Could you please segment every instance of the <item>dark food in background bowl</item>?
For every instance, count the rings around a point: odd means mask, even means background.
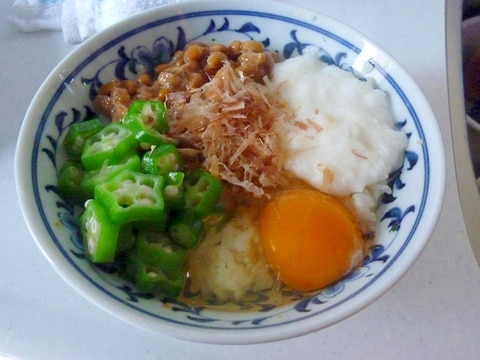
[[[463,72],[464,94],[467,115],[469,115],[471,119],[467,118],[467,122],[476,129],[480,129],[480,16],[472,16],[465,19],[462,23],[462,44],[463,66]]]
[[[478,47],[471,57],[466,60],[466,64],[464,70],[464,85],[465,97],[467,105],[467,111],[468,115],[478,122],[480,122],[480,47]]]

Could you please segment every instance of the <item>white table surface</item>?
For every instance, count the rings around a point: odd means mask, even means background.
[[[247,346],[225,346],[191,343],[148,332],[125,323],[99,309],[80,296],[61,279],[43,256],[27,230],[17,200],[13,172],[13,162],[17,137],[24,114],[35,92],[51,69],[75,47],[64,43],[61,32],[17,33],[5,20],[13,0],[0,2],[0,185],[2,203],[0,209],[0,355],[18,359],[334,359],[480,359],[480,272],[466,232],[470,229],[472,242],[480,245],[480,236],[475,219],[480,207],[468,156],[463,115],[459,64],[461,0],[363,0],[359,1],[343,0],[327,1],[303,0],[303,4],[349,24],[370,37],[398,60],[418,83],[428,99],[437,117],[445,144],[447,165],[447,187],[444,205],[438,225],[426,248],[410,271],[390,290],[372,305],[341,323],[303,337],[273,343]],[[461,203],[466,211],[463,217]]]

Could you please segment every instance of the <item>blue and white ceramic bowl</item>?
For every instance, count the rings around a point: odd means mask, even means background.
[[[426,100],[413,81],[394,60],[375,44],[351,28],[318,13],[280,2],[246,0],[225,2],[220,0],[183,3],[159,7],[122,22],[95,36],[77,48],[55,68],[38,91],[26,115],[19,138],[15,168],[19,197],[26,221],[37,244],[63,279],[95,304],[121,319],[149,330],[194,341],[217,343],[250,343],[271,341],[297,336],[329,326],[353,314],[371,303],[386,291],[407,271],[424,247],[437,221],[443,198],[445,176],[443,144],[435,118]],[[174,51],[193,41],[229,43],[233,39],[256,39],[285,58],[300,54],[305,46],[312,44],[321,47],[323,60],[363,78],[373,78],[381,89],[389,93],[397,123],[410,136],[403,167],[391,177],[389,184],[393,194],[384,197],[378,209],[377,240],[361,267],[332,286],[311,294],[293,295],[291,303],[281,306],[258,302],[243,305],[244,309],[228,312],[206,307],[193,307],[178,301],[140,296],[126,281],[92,266],[84,257],[74,210],[58,196],[56,190],[57,174],[63,160],[59,144],[69,125],[93,114],[92,98],[100,85],[115,78],[131,78],[144,71],[151,72],[156,63],[169,61]]]

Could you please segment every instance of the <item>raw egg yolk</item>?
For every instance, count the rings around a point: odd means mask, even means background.
[[[315,190],[300,189],[281,192],[270,200],[263,208],[260,213],[259,229],[261,240],[268,263],[279,279],[292,288],[301,291],[310,291],[322,288],[338,280],[360,262],[363,257],[363,241],[362,234],[351,212],[338,200],[333,197]]]

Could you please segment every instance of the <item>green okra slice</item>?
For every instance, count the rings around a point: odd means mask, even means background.
[[[176,211],[171,220],[169,227],[169,235],[174,243],[186,249],[192,249],[197,245],[203,236],[204,232],[204,224],[201,218],[190,207]]]
[[[116,253],[115,257],[118,258],[132,250],[135,246],[136,238],[134,230],[132,223],[128,223],[121,225],[118,237],[117,244]]]
[[[116,252],[118,238],[120,230],[120,225],[112,221],[109,216],[107,211],[103,205],[97,201],[91,199],[86,202],[84,211],[80,218],[81,230],[83,241],[85,254],[88,259],[94,263],[110,263],[114,261]]]
[[[167,208],[172,209],[180,209],[184,207],[186,203],[185,194],[185,187],[184,185],[185,173],[181,172],[168,172],[165,177],[165,186],[163,191],[165,204]]]
[[[136,240],[135,249],[146,263],[157,266],[161,271],[165,273],[167,277],[175,275],[179,269],[183,271],[187,253],[185,249],[176,244],[164,233],[145,230],[138,233]]]
[[[88,194],[81,187],[81,182],[83,178],[85,171],[80,163],[72,160],[67,160],[61,168],[59,172],[57,184],[57,189],[59,194],[66,200],[76,203],[84,202],[85,200],[89,198]]]
[[[107,161],[98,169],[86,171],[81,179],[80,184],[80,190],[82,194],[86,194],[87,198],[94,198],[94,191],[95,187],[109,181],[117,175],[124,170],[141,171],[141,162],[140,157],[136,154],[132,154],[118,163],[119,164],[109,165]]]
[[[187,174],[185,181],[185,189],[186,207],[191,208],[202,218],[207,216],[216,210],[216,206],[221,196],[223,190],[223,186],[220,181],[220,180],[204,170],[197,169]]]
[[[136,251],[129,253],[125,260],[125,276],[131,280],[139,291],[145,293],[162,294],[166,296],[177,297],[181,294],[185,283],[185,280],[183,272],[177,271],[176,275],[169,278],[156,266],[143,261]]]
[[[90,171],[91,170],[100,169],[106,161],[108,165],[112,165],[120,163],[123,159],[135,153],[138,146],[138,142],[132,132],[120,123],[112,122],[86,140],[81,156],[81,161],[85,169]]]
[[[175,144],[169,143],[167,144],[163,144],[151,147],[153,148],[144,154],[142,160],[142,167],[146,173],[166,175],[170,172],[176,172],[183,171],[184,165],[182,158]]]
[[[124,170],[107,182],[96,186],[95,189],[95,199],[102,203],[107,209],[112,220],[121,224],[137,221],[153,222],[158,221],[164,221],[165,215],[165,207],[163,195],[164,178],[161,176],[141,173],[129,170]]]
[[[126,114],[122,120],[123,124],[134,133],[136,138],[144,146],[157,145],[174,141],[164,134],[168,133],[169,128],[166,111],[164,103],[156,100],[135,100],[129,107]]]
[[[186,250],[179,247],[175,244],[163,233],[147,231],[140,231],[137,236],[134,249],[129,252],[125,260],[125,266],[124,273],[136,286],[141,292],[162,294],[169,296],[178,296],[182,290],[185,282],[184,267],[186,256]]]
[[[98,132],[104,127],[100,120],[96,118],[80,122],[72,123],[69,128],[64,138],[63,143],[66,153],[70,156],[76,158],[80,157],[86,140],[91,136]]]

